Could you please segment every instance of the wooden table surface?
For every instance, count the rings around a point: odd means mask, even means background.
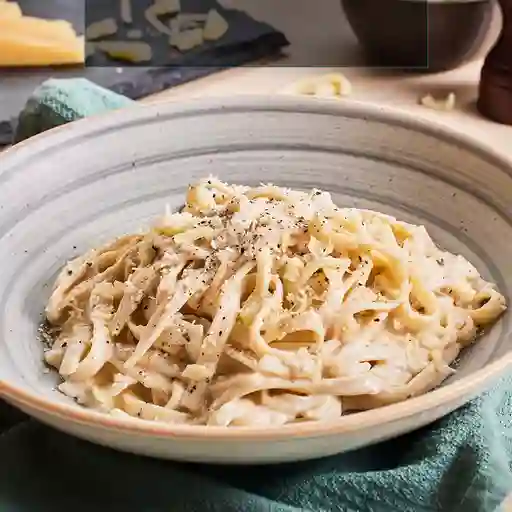
[[[161,93],[147,98],[142,102],[147,103],[174,101],[183,101],[193,98],[240,94],[278,94],[287,86],[297,80],[312,75],[318,75],[332,71],[340,71],[351,80],[354,90],[349,100],[363,101],[390,105],[397,109],[415,114],[458,129],[493,144],[497,149],[507,150],[512,140],[512,127],[496,124],[481,117],[476,110],[475,103],[477,96],[478,83],[482,60],[480,59],[453,71],[432,75],[411,75],[358,68],[280,68],[272,67],[232,69]],[[418,104],[418,98],[427,93],[445,95],[451,92],[456,94],[457,102],[455,110],[450,112],[440,112],[427,109]]]
[[[218,0],[224,5],[246,10],[254,17],[268,22],[285,32],[291,44],[288,58],[280,62],[281,67],[245,67],[231,69],[163,92],[145,99],[144,103],[172,101],[182,101],[197,97],[242,94],[275,94],[291,83],[306,76],[335,71],[343,72],[352,82],[354,90],[351,100],[386,104],[464,131],[492,144],[496,149],[506,151],[512,136],[512,127],[495,124],[480,117],[474,108],[482,59],[478,59],[456,70],[435,75],[403,73],[363,68],[333,67],[329,68],[295,67],[294,63],[314,60],[313,55],[321,56],[318,61],[329,62],[338,59],[339,64],[361,63],[357,43],[342,15],[341,21],[339,0],[323,0],[323,7],[332,11],[325,19],[332,19],[331,24],[323,22],[319,34],[308,39],[308,44],[304,44],[304,33],[312,30],[309,20],[316,14],[316,3],[309,0],[293,0],[303,22],[290,23],[289,8],[279,8],[275,0]],[[417,104],[419,97],[425,93],[446,94],[453,91],[458,99],[455,111],[443,113],[429,110]],[[501,25],[501,17],[496,6],[493,24],[481,52],[482,57],[486,54],[499,32]]]

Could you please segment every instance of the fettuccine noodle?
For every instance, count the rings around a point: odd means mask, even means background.
[[[45,354],[46,362],[58,370],[63,380],[58,389],[87,406],[116,415],[173,423],[230,426],[268,426],[308,420],[332,420],[349,411],[372,408],[422,394],[435,387],[454,371],[450,366],[463,347],[471,343],[480,329],[496,320],[506,307],[504,298],[465,258],[445,252],[436,247],[423,227],[411,225],[373,211],[336,208],[328,193],[317,190],[307,193],[265,185],[256,188],[230,186],[210,177],[189,188],[184,209],[179,213],[166,213],[147,233],[123,237],[72,261],[60,273],[46,309],[47,317],[55,332],[54,344]]]

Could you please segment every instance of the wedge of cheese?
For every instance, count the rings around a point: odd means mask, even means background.
[[[83,38],[78,36],[70,23],[63,20],[48,20],[22,15],[17,3],[0,0],[0,67],[18,67],[81,64],[85,61]]]
[[[84,45],[80,38],[74,41],[65,42],[53,40],[49,40],[28,34],[21,34],[14,32],[3,32],[0,27],[0,67],[24,67],[41,66],[62,65],[81,64],[85,62]]]
[[[0,20],[7,19],[22,18],[22,13],[21,9],[17,3],[13,2],[8,2],[5,0],[0,0]]]

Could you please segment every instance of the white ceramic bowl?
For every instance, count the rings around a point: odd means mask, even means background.
[[[427,424],[457,408],[490,385],[512,362],[510,347],[511,317],[506,313],[495,327],[462,357],[458,373],[440,388],[420,397],[373,411],[352,414],[331,423],[305,423],[265,429],[165,425],[134,419],[119,419],[86,410],[55,392],[56,376],[45,371],[37,330],[56,270],[68,259],[116,235],[138,229],[163,210],[166,203],[177,208],[182,202],[188,182],[211,173],[226,181],[253,184],[267,181],[300,189],[318,187],[330,191],[338,205],[370,208],[389,213],[409,222],[425,224],[437,242],[450,251],[462,253],[510,299],[512,295],[512,162],[462,135],[376,106],[288,97],[270,98],[246,98],[142,107],[75,123],[19,144],[0,158],[0,397],[46,423],[74,435],[119,449],[165,458],[206,462],[257,463],[299,460],[337,453],[396,436]]]

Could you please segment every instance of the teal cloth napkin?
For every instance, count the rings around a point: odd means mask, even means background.
[[[137,103],[126,97],[103,88],[84,78],[75,78],[73,79],[50,79],[41,84],[32,94],[19,116],[14,138],[15,142],[19,142],[36,134],[81,118],[128,106]]]
[[[78,440],[52,430],[34,421],[13,414],[10,409],[0,404],[0,512],[10,512],[122,510],[126,511],[157,512],[205,511],[212,512],[333,512],[508,512],[504,501],[512,488],[512,377],[508,375],[492,390],[432,426],[394,440],[346,454],[309,462],[261,467],[237,467],[194,465],[155,460],[119,453]],[[45,105],[53,104],[58,113],[37,122],[49,129],[53,119],[61,119],[60,110],[70,120],[73,109],[83,113],[82,105],[93,101],[82,81],[46,84]],[[75,103],[51,102],[51,94],[60,95],[63,85]],[[100,103],[103,109],[120,107],[119,98],[115,95],[110,106],[107,91]],[[23,126],[34,114],[26,112],[21,115],[19,133],[30,133]],[[31,112],[45,116],[32,101]]]

